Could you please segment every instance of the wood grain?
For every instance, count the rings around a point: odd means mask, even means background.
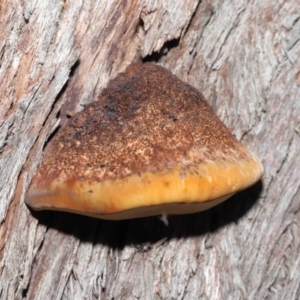
[[[49,2],[26,0],[22,2],[2,0],[0,4],[0,268],[0,299],[298,299],[300,295],[300,174],[300,100],[300,1],[231,1],[227,0],[181,1],[59,1]],[[265,169],[263,181],[209,211],[197,214],[170,218],[168,228],[157,218],[150,218],[118,222],[103,221],[59,212],[31,212],[24,203],[24,195],[41,160],[50,138],[67,123],[69,114],[81,110],[85,104],[93,101],[107,83],[130,64],[139,60],[156,62],[199,89],[231,131],[248,147],[262,159]]]

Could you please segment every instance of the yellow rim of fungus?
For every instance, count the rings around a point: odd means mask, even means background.
[[[158,173],[146,172],[141,175],[133,175],[126,178],[101,182],[76,181],[70,188],[64,179],[56,179],[50,185],[42,190],[33,188],[27,200],[28,204],[35,209],[62,210],[105,219],[117,220],[161,214],[182,214],[198,212],[207,209],[220,203],[239,191],[257,182],[263,173],[262,163],[253,155],[252,159],[203,163],[196,166],[186,168],[178,167]]]

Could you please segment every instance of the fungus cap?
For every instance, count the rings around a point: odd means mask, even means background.
[[[242,145],[229,131],[213,112],[201,94],[194,88],[180,80],[165,69],[153,64],[132,64],[126,71],[110,82],[100,95],[97,101],[89,105],[81,112],[74,115],[70,121],[53,139],[51,149],[34,178],[26,197],[26,203],[35,210],[62,210],[99,218],[117,220],[163,214],[185,214],[205,210],[227,199],[235,193],[252,185],[260,179],[263,169],[259,159]]]

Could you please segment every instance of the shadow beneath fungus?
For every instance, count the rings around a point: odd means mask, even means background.
[[[111,221],[96,219],[89,217],[64,212],[48,211],[32,212],[33,216],[38,219],[40,223],[68,235],[72,235],[84,242],[106,245],[114,249],[122,249],[128,245],[132,245],[141,251],[146,251],[151,248],[153,244],[163,242],[167,240],[194,237],[212,233],[233,222],[237,222],[241,218],[252,208],[259,199],[262,188],[262,182],[260,181],[250,188],[235,195],[226,201],[211,209],[195,214],[172,216],[168,218],[169,224],[167,227],[157,216],[153,217],[119,221]]]

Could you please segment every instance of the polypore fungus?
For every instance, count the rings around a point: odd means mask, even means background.
[[[61,210],[106,219],[117,220],[163,214],[184,214],[202,211],[218,204],[231,196],[235,193],[252,185],[260,179],[264,168],[258,158],[237,141],[214,113],[201,94],[194,88],[183,82],[162,67],[149,63],[132,65],[126,71],[110,82],[100,95],[98,101],[90,104],[82,112],[75,114],[67,125],[54,138],[50,154],[45,159],[33,180],[26,198],[26,203],[35,210]]]

